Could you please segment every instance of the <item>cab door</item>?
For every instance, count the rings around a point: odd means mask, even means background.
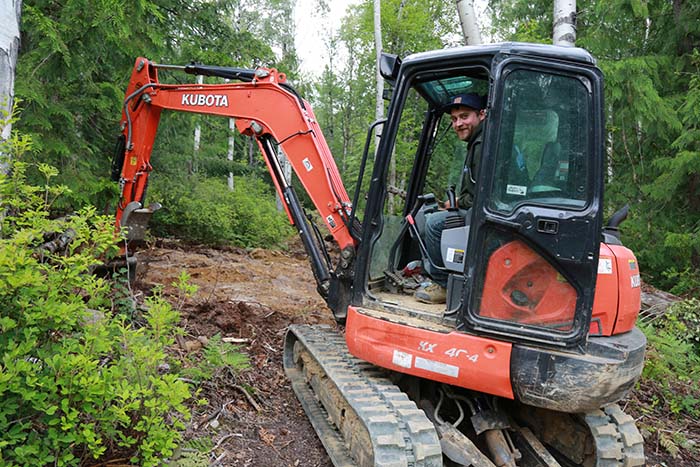
[[[466,306],[459,322],[464,327],[519,340],[545,342],[570,347],[584,341],[589,325],[595,287],[601,227],[601,210],[603,183],[603,111],[602,74],[592,65],[502,55],[496,58],[492,71],[494,86],[490,98],[478,188],[474,206],[468,253],[464,302]]]

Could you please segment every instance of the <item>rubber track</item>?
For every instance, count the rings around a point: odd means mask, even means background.
[[[596,448],[596,460],[595,467],[636,467],[645,465],[645,459],[643,447],[643,438],[639,432],[632,417],[624,412],[616,403],[602,409],[586,413],[584,419],[592,433]]]
[[[288,331],[285,349],[285,369],[295,391],[335,466],[382,467],[442,467],[442,454],[437,434],[432,424],[421,410],[375,366],[351,356],[342,336],[328,328],[294,325]],[[336,413],[351,410],[364,426],[372,445],[371,454],[358,461],[351,458],[348,448],[349,444],[343,440],[340,432],[329,421],[330,417],[319,401],[333,399],[327,394],[313,394],[308,378],[296,366],[291,364],[294,340],[298,341],[312,357],[341,396],[347,406],[339,411],[337,407],[330,408]],[[350,432],[347,436],[357,436],[355,446],[362,436]]]

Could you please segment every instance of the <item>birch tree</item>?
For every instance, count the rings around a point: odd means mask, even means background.
[[[235,127],[235,118],[228,118],[229,129],[228,146],[227,156],[227,160],[231,165],[234,160],[234,156],[235,144],[234,146],[236,128]],[[227,184],[230,191],[234,191],[234,175],[232,171],[229,171],[227,180]]]
[[[474,7],[474,0],[457,0],[456,4],[459,18],[466,45],[478,45],[482,43],[479,26]]]
[[[376,57],[376,97],[375,118],[378,119],[382,118],[384,114],[383,93],[383,79],[380,72],[380,60],[383,47],[382,41],[381,24],[381,0],[374,0],[374,34]],[[379,130],[377,130],[377,138],[379,135]]]
[[[553,44],[561,46],[575,46],[576,38],[576,0],[554,0],[553,29]]]
[[[5,140],[9,138],[11,130],[11,123],[8,119],[11,115],[14,98],[14,85],[16,65],[20,42],[19,33],[19,25],[21,10],[21,0],[0,0],[0,121],[7,118],[7,122],[2,128],[1,139]],[[0,154],[0,170],[6,171],[6,164],[3,154]]]
[[[380,62],[382,50],[383,49],[381,27],[381,0],[374,0],[373,7],[374,5],[373,17],[376,61],[375,70],[376,80],[375,109],[375,120],[383,119],[384,113],[383,93],[384,87],[384,83],[380,71]],[[389,186],[395,186],[396,180],[396,174],[395,159],[392,157],[390,166],[389,181]],[[375,142],[376,140],[375,153],[379,145],[381,133],[380,127],[375,127]],[[393,212],[393,194],[389,194],[389,209]]]
[[[199,157],[200,150],[201,144],[201,130],[202,118],[198,117],[195,125],[194,132],[193,155],[189,165],[189,169],[188,171],[190,175],[197,171],[197,161]],[[198,85],[202,85],[204,81],[204,75],[197,75],[196,82]]]

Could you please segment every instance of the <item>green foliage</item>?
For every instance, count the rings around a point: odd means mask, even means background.
[[[648,340],[647,355],[641,385],[656,388],[654,399],[654,403],[675,414],[683,414],[695,417],[700,416],[700,303],[696,300],[687,300],[673,305],[665,315],[651,324],[640,324]]]
[[[694,345],[696,354],[700,355],[700,300],[696,299],[689,299],[673,305],[664,316],[664,329],[674,333],[679,336],[684,341]]]
[[[225,183],[218,180],[193,177],[189,179],[153,178],[151,199],[162,203],[164,207],[157,213],[151,223],[152,228],[158,235],[175,235],[186,240],[214,244],[234,243],[246,247],[260,246],[269,247],[279,246],[292,233],[285,215],[277,211],[272,193],[260,180],[239,177],[235,179],[234,190],[230,191]]]
[[[493,34],[510,40],[539,43],[551,43],[553,14],[552,4],[550,0],[523,1],[505,0],[489,0],[492,14]]]
[[[312,98],[316,114],[350,195],[354,194],[359,168],[360,157],[365,143],[368,125],[375,120],[376,100],[374,26],[372,1],[362,1],[347,10],[340,32],[336,35],[325,34],[325,43],[330,59],[330,63],[316,84]],[[382,37],[384,51],[404,56],[414,53],[437,49],[460,42],[456,34],[459,28],[455,6],[449,2],[412,0],[408,1],[387,0],[381,2]],[[409,140],[416,135],[405,132],[405,138],[396,141],[396,167],[387,181],[400,190],[405,188],[404,184],[414,156],[415,139]],[[372,171],[373,158],[370,156],[364,182],[364,194]],[[348,50],[347,61],[340,63],[337,57],[342,56],[342,50]],[[356,207],[358,214],[363,212],[363,196]],[[403,126],[415,127],[415,123],[407,123]],[[370,154],[375,149],[370,145]]]
[[[240,351],[237,346],[222,341],[221,334],[217,334],[210,338],[200,354],[191,354],[187,356],[188,363],[187,367],[183,369],[183,373],[188,377],[198,381],[205,380],[210,380],[222,372],[228,370],[235,372],[243,370],[249,367],[249,363],[248,356]]]
[[[195,61],[214,65],[250,68],[262,65],[279,67],[292,77],[297,71],[297,59],[292,44],[293,26],[292,3],[285,0],[266,0],[252,4],[238,0],[220,0],[201,2],[182,0],[142,0],[135,2],[69,0],[58,3],[46,0],[35,0],[22,4],[22,45],[18,59],[15,93],[25,103],[17,128],[32,138],[38,151],[34,162],[45,162],[60,168],[59,181],[72,189],[54,207],[68,213],[77,206],[93,204],[107,211],[116,196],[117,186],[109,181],[109,161],[117,134],[124,94],[135,58],[144,56],[162,63],[186,64]],[[170,154],[192,154],[192,120],[181,119],[177,131],[159,133],[159,138],[170,150]],[[226,131],[227,119],[219,119],[212,130],[203,132],[203,148],[209,139]],[[239,144],[235,161],[246,160],[245,147]],[[190,77],[180,74],[175,78],[164,73],[166,79],[192,82]],[[278,58],[274,53],[273,46],[282,51]],[[226,135],[216,143],[226,145]]]
[[[190,397],[189,388],[174,374],[159,375],[158,368],[167,358],[163,348],[172,342],[173,327],[179,316],[161,298],[149,299],[144,326],[137,329],[124,316],[111,314],[110,283],[91,274],[93,267],[115,252],[112,218],[96,215],[94,208],[85,208],[66,219],[49,219],[48,209],[57,195],[66,191],[64,187],[50,184],[57,172],[49,166],[38,167],[48,183],[40,187],[26,184],[26,170],[29,164],[17,160],[20,154],[14,150],[10,175],[0,175],[0,210],[6,214],[2,219],[0,245],[0,395],[3,402],[0,406],[0,464],[10,466],[37,465],[80,465],[118,451],[131,457],[131,462],[153,467],[173,451],[189,413],[184,404]],[[62,250],[54,252],[42,247],[47,232],[67,232],[76,232],[73,241]]]
[[[25,103],[17,128],[32,137],[42,161],[50,163],[61,169],[61,181],[69,183],[73,191],[62,203],[87,204],[91,197],[102,205],[114,190],[106,179],[97,175],[108,171],[107,158],[103,156],[113,147],[112,129],[117,119],[124,88],[123,84],[136,55],[150,51],[160,46],[164,11],[152,2],[139,2],[128,4],[106,0],[95,2],[73,0],[58,5],[54,2],[40,0],[23,4],[22,15],[22,46],[17,66],[16,93]]]
[[[181,309],[187,299],[191,298],[195,295],[199,288],[196,284],[191,284],[189,275],[184,269],[179,276],[177,281],[171,284],[178,290],[179,295],[177,308]]]

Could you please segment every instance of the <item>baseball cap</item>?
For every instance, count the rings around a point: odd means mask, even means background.
[[[486,98],[476,93],[470,93],[466,94],[461,94],[451,97],[449,102],[443,106],[443,111],[448,113],[454,108],[462,106],[478,110],[485,108],[486,104]]]

